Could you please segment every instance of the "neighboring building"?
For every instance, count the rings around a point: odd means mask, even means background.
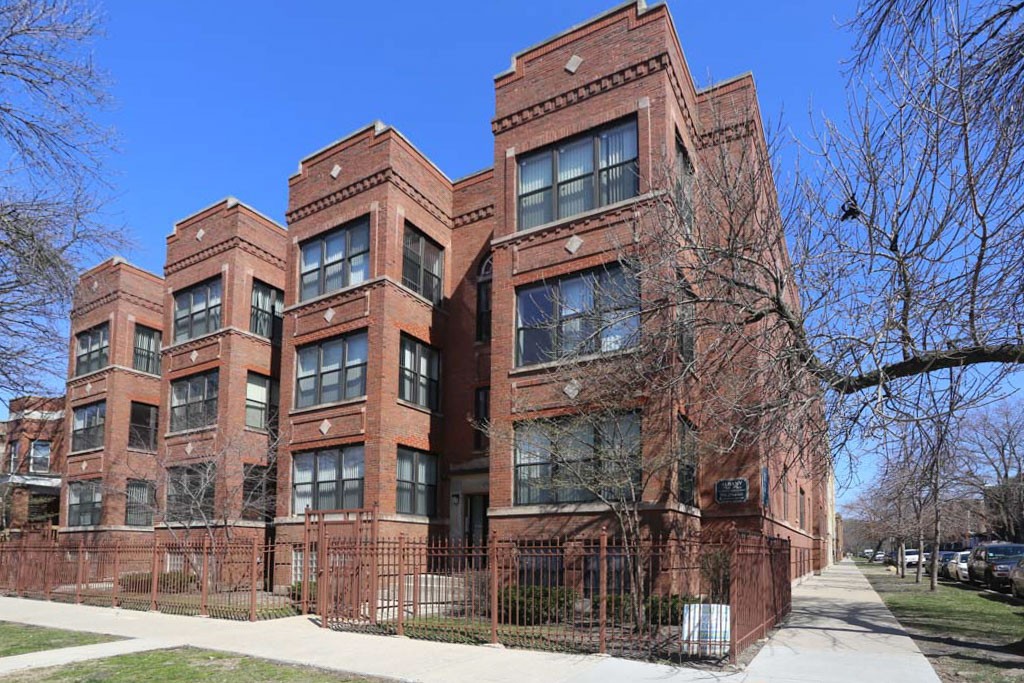
[[[2,529],[17,533],[29,528],[44,529],[55,528],[58,522],[60,491],[66,450],[63,431],[64,397],[30,397],[18,397],[10,401],[8,421],[0,423],[0,443],[2,447],[3,462],[0,466],[0,507],[2,511]]]
[[[141,474],[158,515],[149,524],[171,533],[198,516],[225,527],[264,530],[265,503],[274,500],[273,527],[277,540],[301,540],[305,509],[375,511],[380,534],[441,535],[458,542],[485,543],[490,533],[569,536],[608,523],[604,508],[592,501],[539,494],[545,463],[532,461],[523,444],[535,400],[551,414],[563,409],[542,351],[553,342],[532,336],[526,294],[552,297],[585,281],[579,273],[615,272],[616,246],[631,241],[630,221],[653,199],[655,167],[667,152],[692,159],[696,174],[708,150],[737,138],[754,147],[765,145],[759,121],[724,132],[707,113],[721,101],[745,103],[743,117],[757,111],[753,81],[749,74],[701,91],[694,87],[667,8],[631,1],[514,56],[511,69],[495,77],[494,166],[457,180],[450,179],[395,129],[375,122],[304,158],[289,181],[288,230],[234,200],[225,200],[177,224],[169,239],[165,281],[115,260],[83,275],[82,296],[103,301],[76,305],[72,328],[81,349],[124,348],[129,312],[162,334],[162,367],[140,374],[127,359],[103,363],[69,382],[69,409],[80,411],[104,399],[110,403],[90,453],[72,452],[74,482],[110,476],[113,490],[126,485],[117,463],[135,456],[102,434],[104,420],[127,438],[130,401],[156,406],[155,448]],[[652,530],[687,532],[729,524],[786,537],[819,568],[830,561],[835,533],[830,478],[811,467],[791,467],[794,444],[765,438],[748,452],[672,473],[643,495]],[[687,412],[685,397],[676,397],[622,416],[641,456],[686,440],[701,418]],[[92,283],[107,269],[145,284],[146,294],[107,296]],[[113,530],[125,512],[123,503],[105,498],[91,528]],[[716,502],[715,483],[726,478],[746,480],[744,501]],[[123,377],[145,389],[106,390],[99,376]],[[191,496],[182,510],[183,490],[209,482],[209,496]],[[621,338],[609,336],[596,351],[620,351]],[[276,475],[261,470],[276,451]],[[803,444],[824,459],[823,443]],[[109,317],[109,339],[96,331]],[[487,435],[473,424],[490,423]]]

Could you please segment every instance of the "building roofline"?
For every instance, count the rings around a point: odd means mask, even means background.
[[[518,59],[539,48],[600,20],[631,7],[635,7],[638,17],[664,4],[663,0],[659,0],[649,5],[645,0],[628,0],[628,1],[593,16],[562,31],[513,54],[511,58],[511,64],[509,68],[495,75],[493,79],[496,81],[515,73]]]
[[[82,278],[91,273],[107,266],[112,267],[119,265],[124,265],[142,274],[150,276],[158,280],[163,281],[163,277],[130,262],[125,257],[118,255],[114,255],[93,266],[81,271],[78,278]]]
[[[705,87],[696,89],[697,96],[708,94],[717,89],[722,88],[748,78],[753,84],[754,80],[753,71],[748,70],[739,74],[713,83]]]
[[[288,178],[290,180],[302,174],[304,164],[314,158],[319,156],[344,143],[372,130],[374,138],[390,131],[394,133],[443,178],[452,185],[454,181],[405,135],[398,129],[376,118],[375,120],[333,141],[300,159],[297,171]]]
[[[222,205],[226,209],[230,209],[239,206],[243,208],[265,220],[281,230],[287,233],[287,228],[265,214],[235,197],[231,195],[225,197],[202,208],[174,222],[172,232],[166,237],[170,238],[176,235],[178,226],[193,220],[205,213]]]
[[[493,173],[494,169],[493,166],[490,166],[465,175],[451,181],[453,186],[457,185],[481,175],[488,173]]]

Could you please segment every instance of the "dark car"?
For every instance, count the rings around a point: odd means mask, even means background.
[[[993,589],[1000,589],[1009,585],[1009,573],[1020,557],[1024,555],[1024,544],[992,543],[980,546],[974,549],[968,562],[968,573],[971,582],[982,583]]]

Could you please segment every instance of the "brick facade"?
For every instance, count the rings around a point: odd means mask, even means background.
[[[72,335],[110,321],[110,367],[75,377],[72,351],[67,410],[105,399],[108,403],[104,447],[68,455],[68,481],[101,476],[114,488],[137,467],[163,482],[158,469],[218,459],[216,507],[227,522],[262,533],[260,524],[245,524],[240,511],[243,467],[265,463],[271,435],[246,426],[246,377],[252,372],[280,381],[274,533],[279,540],[301,540],[304,504],[327,501],[376,510],[380,534],[444,534],[456,540],[480,540],[483,533],[573,535],[609,523],[599,504],[516,505],[513,427],[542,410],[551,415],[566,407],[547,367],[516,367],[516,288],[615,262],[618,246],[632,241],[634,219],[653,195],[657,166],[682,143],[698,167],[718,144],[764,145],[759,119],[740,138],[723,136],[709,112],[713,107],[735,118],[757,109],[750,75],[699,92],[694,86],[666,6],[627,3],[513,57],[512,67],[495,78],[494,167],[452,181],[395,129],[376,122],[304,158],[288,183],[287,230],[235,200],[224,200],[178,223],[167,240],[167,263],[162,280],[115,259],[84,274],[73,317]],[[674,474],[652,481],[642,494],[651,529],[683,533],[727,523],[789,537],[795,547],[815,553],[815,569],[830,561],[832,490],[818,474],[784,466],[791,443],[763,443],[700,467],[696,507],[679,502]],[[518,161],[530,152],[622,121],[635,126],[637,188],[628,198],[521,231],[517,214]],[[670,447],[679,414],[700,425],[699,411],[689,409],[703,389],[698,375],[678,396],[660,398],[643,406],[641,428],[644,461]],[[216,370],[219,375],[217,414],[209,425],[172,430],[172,394],[175,381]],[[175,342],[176,296],[196,284],[221,282],[218,329]],[[131,399],[160,405],[157,456],[136,454],[126,447],[126,410]],[[249,330],[255,280],[284,291],[281,345]],[[164,330],[160,377],[131,370],[131,321]],[[436,509],[424,515],[423,498],[402,489],[400,457],[438,472],[426,491]],[[745,504],[716,504],[714,483],[725,478],[746,478],[750,494]],[[104,496],[101,530],[123,527],[123,497]],[[490,282],[490,326],[478,330],[480,282]],[[489,440],[478,436],[473,421],[489,387]],[[789,478],[765,497],[759,489],[765,469],[771,483]],[[412,356],[424,377],[402,371],[403,358]],[[430,403],[435,379],[439,380],[438,401],[426,407],[416,403]],[[160,484],[155,500],[166,500],[167,486]]]

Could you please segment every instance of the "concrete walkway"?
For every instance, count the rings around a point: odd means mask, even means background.
[[[139,650],[188,645],[361,674],[422,683],[521,683],[525,681],[564,683],[603,683],[608,680],[659,683],[786,683],[816,681],[898,680],[902,683],[934,683],[939,681],[927,661],[898,625],[854,564],[844,563],[794,589],[794,614],[744,671],[729,672],[682,668],[605,657],[537,652],[325,631],[304,617],[245,623],[0,597],[0,620],[131,637]],[[105,656],[103,648],[128,644],[109,643],[0,659],[0,674],[10,671],[2,663],[35,657],[40,667]]]

